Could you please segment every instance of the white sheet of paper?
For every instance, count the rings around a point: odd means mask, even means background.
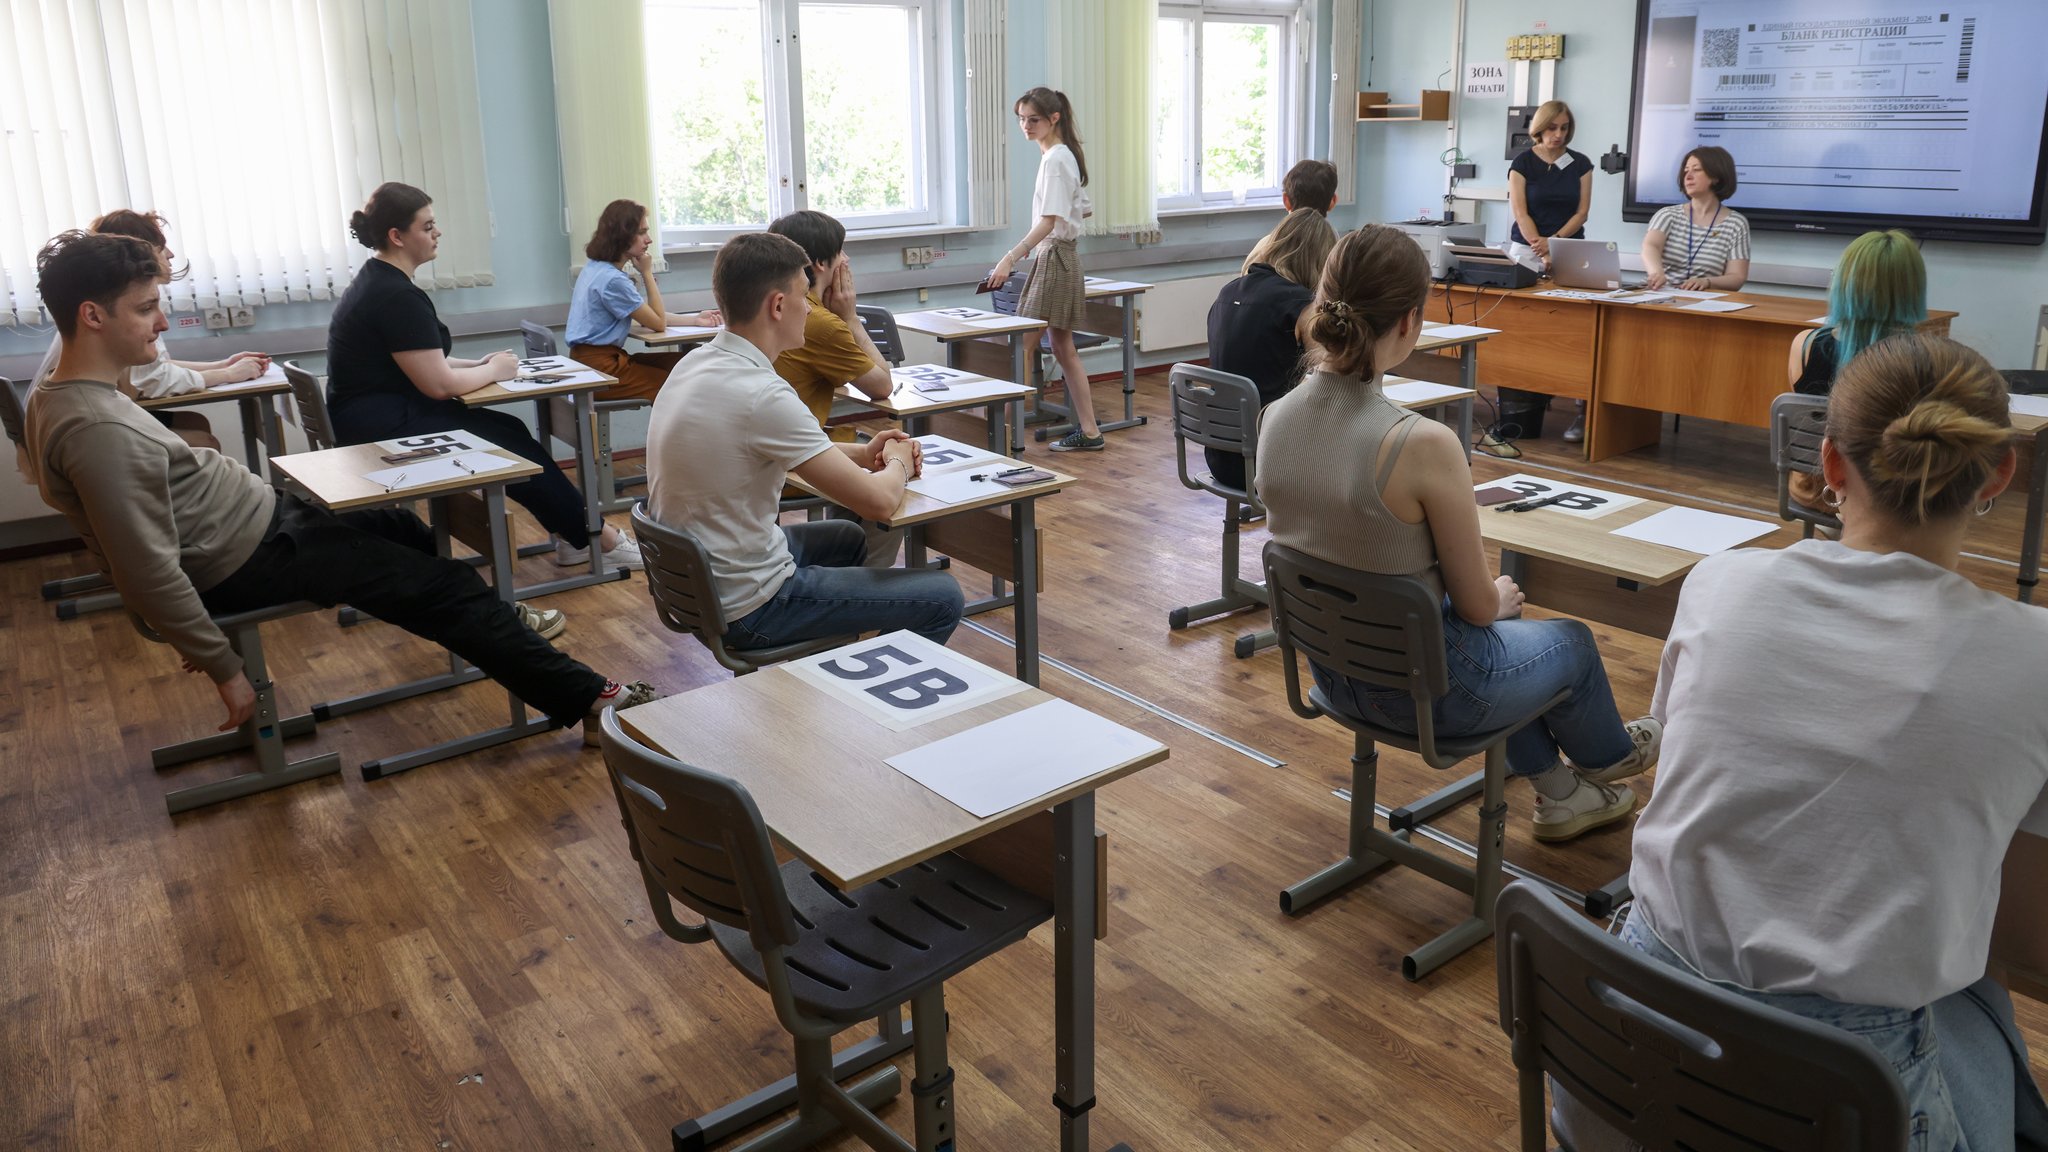
[[[1441,324],[1426,329],[1424,335],[1442,340],[1458,339],[1478,335],[1489,335],[1496,334],[1501,330],[1462,324]]]
[[[1679,310],[1684,310],[1714,313],[1722,313],[1742,310],[1752,307],[1749,303],[1715,300],[1702,300],[1694,303],[1679,306]]]
[[[2009,411],[2015,413],[2048,418],[2048,395],[2028,395],[2014,394],[2009,396]]]
[[[1805,323],[1817,325],[1823,325],[1827,323],[1829,318],[1824,315],[1822,316],[1809,319]]]
[[[1558,288],[1533,293],[1533,296],[1580,300],[1596,299],[1602,297],[1606,293],[1578,289]]]
[[[445,456],[365,473],[364,479],[389,491],[399,491],[514,468],[517,462],[489,452],[473,452],[454,456]]]
[[[273,362],[272,366],[265,372],[257,377],[244,381],[216,385],[204,391],[213,394],[235,392],[261,387],[287,383],[282,364]]]
[[[891,375],[893,379],[912,385],[919,383],[944,382],[950,385],[956,382],[977,378],[970,373],[938,364],[921,363],[901,366],[891,369]]]
[[[1669,295],[1697,299],[1717,299],[1728,294],[1723,292],[1676,289],[1662,289],[1661,291]]]
[[[982,448],[934,435],[927,435],[917,439],[923,457],[922,476],[927,477],[937,474],[974,468],[986,464],[1000,464],[1005,467],[1016,465],[1005,458]]]
[[[1406,407],[1425,406],[1431,402],[1469,394],[1469,390],[1455,386],[1388,376],[1382,380],[1382,391],[1389,400],[1398,405]]]
[[[857,709],[892,730],[901,731],[1027,688],[1025,683],[907,631],[896,631],[778,666]]]
[[[1675,293],[1656,291],[1627,290],[1608,294],[1602,298],[1608,302],[1629,305],[1659,303],[1673,299],[1678,295]]]
[[[671,325],[664,328],[663,335],[671,337],[683,337],[687,338],[701,336],[707,338],[714,336],[723,329],[711,327],[684,325]]]
[[[959,503],[1005,491],[1003,486],[985,478],[994,467],[986,471],[976,471],[970,466],[934,474],[923,475],[908,482],[905,489],[945,503]],[[1020,465],[1006,464],[1002,467],[1017,467]]]
[[[1014,319],[1014,317],[1005,317],[1001,314],[969,307],[949,307],[930,310],[928,315],[936,316],[963,323],[980,320],[999,319]]]
[[[1613,531],[1614,535],[1645,541],[1703,555],[1709,555],[1730,549],[1774,531],[1778,524],[1690,508],[1674,507]]]
[[[887,764],[979,818],[994,816],[1154,750],[1159,742],[1061,699],[1054,699],[888,758]]]
[[[1502,479],[1475,485],[1475,489],[1490,487],[1507,487],[1522,494],[1522,499],[1543,499],[1562,492],[1568,494],[1564,500],[1531,512],[1554,511],[1584,519],[1597,518],[1644,501],[1640,498],[1578,484],[1526,474],[1516,474]],[[1481,515],[1521,515],[1529,513],[1497,513],[1488,508]]]
[[[999,314],[992,318],[982,318],[963,321],[966,326],[981,329],[998,329],[1011,327],[1015,325],[1021,320],[1029,320],[1026,318]]]

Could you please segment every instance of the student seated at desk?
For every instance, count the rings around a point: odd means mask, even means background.
[[[65,515],[129,608],[169,642],[192,670],[207,673],[227,708],[226,732],[249,720],[256,698],[240,659],[209,614],[241,612],[303,600],[348,604],[452,650],[562,726],[581,723],[607,704],[630,706],[653,698],[644,683],[621,687],[551,647],[465,563],[434,555],[431,531],[409,512],[382,509],[337,515],[272,488],[233,458],[187,446],[115,388],[122,370],[150,364],[167,324],[156,292],[161,263],[149,244],[130,238],[70,232],[53,239],[38,255],[40,293],[55,318],[63,348],[54,378],[33,392],[26,413],[24,447],[43,502]]]
[[[632,322],[658,332],[675,325],[716,327],[723,321],[715,309],[682,315],[666,311],[652,268],[652,243],[646,207],[622,198],[607,205],[584,251],[587,261],[574,285],[565,332],[571,358],[619,380],[595,396],[602,400],[652,400],[684,353],[678,352],[625,353],[623,346]],[[629,263],[637,274],[638,286],[625,270]]]
[[[1301,208],[1310,208],[1325,216],[1334,209],[1338,196],[1338,172],[1334,165],[1322,160],[1305,159],[1292,166],[1282,179],[1282,203],[1290,213]]]
[[[890,365],[860,321],[850,260],[844,250],[845,226],[825,213],[804,209],[779,218],[768,226],[771,233],[788,237],[802,247],[811,263],[806,270],[808,312],[802,345],[775,357],[774,371],[791,386],[821,427],[826,427],[839,387],[849,384],[872,400],[886,399],[896,387]],[[903,533],[868,524],[867,566],[886,568],[895,565]],[[852,443],[857,437],[852,427],[826,428],[829,438],[839,443]]]
[[[1314,285],[1337,238],[1323,213],[1312,207],[1294,208],[1273,231],[1260,240],[1245,260],[1240,276],[1223,286],[1208,315],[1208,349],[1211,368],[1249,378],[1257,387],[1262,410],[1286,394],[1300,378],[1304,351],[1297,334],[1297,320],[1313,299]],[[1217,482],[1242,490],[1245,481],[1243,455],[1204,446],[1204,458]]]
[[[1902,230],[1866,232],[1848,245],[1831,275],[1827,319],[1820,327],[1799,333],[1791,342],[1787,373],[1791,389],[1802,394],[1828,396],[1838,371],[1862,350],[1893,335],[1910,332],[1927,319],[1926,270],[1917,242]],[[1792,495],[1805,506],[1832,511],[1833,503],[1818,476],[1795,471],[1789,477]]]
[[[1451,689],[1435,706],[1434,729],[1446,737],[1485,731],[1500,714],[1516,714],[1566,688],[1571,695],[1507,739],[1509,772],[1530,781],[1536,791],[1535,836],[1562,841],[1629,815],[1636,793],[1614,783],[1655,766],[1660,732],[1655,720],[1621,721],[1591,631],[1577,620],[1520,620],[1522,593],[1509,577],[1488,578],[1471,476],[1457,433],[1389,402],[1380,389],[1381,371],[1413,353],[1430,287],[1428,261],[1406,234],[1375,223],[1340,239],[1323,270],[1315,300],[1303,321],[1310,371],[1301,384],[1263,413],[1257,482],[1274,540],[1324,560],[1366,572],[1411,576],[1441,594]],[[1405,732],[1417,730],[1409,689],[1387,690],[1336,677],[1311,664],[1316,683],[1339,710]]]
[[[439,235],[427,193],[396,181],[380,186],[349,224],[354,237],[377,254],[363,265],[337,302],[330,319],[328,353],[330,415],[337,438],[344,445],[454,430],[468,431],[539,465],[542,473],[508,486],[505,493],[528,510],[557,540],[555,562],[561,566],[589,562],[586,501],[523,422],[506,411],[465,405],[459,397],[516,376],[519,358],[509,350],[478,360],[451,357],[452,339],[428,295],[411,280],[418,268],[436,257]],[[607,524],[600,543],[607,566],[634,569],[643,567],[636,545],[624,534]]]
[[[1662,660],[1653,706],[1667,733],[1656,794],[1635,826],[1631,883],[1636,903],[1621,937],[1649,956],[1750,998],[1860,1034],[1893,1064],[1930,1149],[2013,1149],[2018,1127],[2048,1141],[2048,1123],[2004,989],[1986,977],[1987,962],[2048,971],[2048,930],[2039,893],[2048,882],[2048,713],[2040,705],[2048,674],[2048,613],[1981,588],[1957,572],[1963,537],[1976,512],[2005,490],[2016,470],[2004,380],[1978,353],[1942,338],[1909,333],[1877,343],[1844,366],[1831,397],[1822,461],[1827,483],[1841,495],[1842,538],[1710,555],[1687,576]]]
[[[1746,217],[1724,206],[1737,188],[1736,164],[1727,150],[1713,145],[1694,148],[1683,157],[1677,183],[1686,203],[1664,206],[1652,216],[1641,250],[1649,289],[1672,287],[1695,291],[1739,291],[1746,282],[1750,258],[1750,232]]]
[[[897,428],[881,432],[866,444],[834,444],[773,366],[776,357],[802,344],[806,327],[809,255],[784,235],[739,235],[722,246],[713,264],[713,289],[727,328],[682,362],[655,402],[648,433],[649,514],[660,523],[694,534],[707,553],[728,628],[724,643],[736,650],[763,648],[847,633],[908,629],[943,644],[962,615],[963,599],[958,583],[946,571],[864,568],[865,535],[859,524],[835,519],[778,526],[777,503],[789,473],[868,521],[891,517],[920,466],[916,442]]]
[[[242,351],[220,360],[201,362],[171,360],[163,341],[158,341],[156,358],[152,363],[124,371],[119,387],[132,398],[145,400],[191,393],[220,385],[252,380],[269,369],[269,358],[261,353]],[[164,231],[167,222],[161,215],[120,208],[93,221],[90,230],[95,234],[128,236],[152,245],[164,266],[164,280],[175,280],[186,274],[184,269],[173,270],[173,256]],[[193,446],[221,450],[205,416],[195,411],[152,412],[152,416]],[[61,351],[61,339],[54,339],[34,379],[38,385],[51,378]]]

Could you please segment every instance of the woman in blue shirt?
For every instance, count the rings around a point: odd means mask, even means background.
[[[597,394],[600,400],[654,399],[682,352],[627,354],[622,347],[631,322],[656,331],[675,325],[719,326],[723,321],[716,309],[683,315],[667,312],[651,269],[651,238],[646,207],[624,198],[608,203],[585,250],[587,261],[574,287],[565,332],[571,358],[616,378],[618,383]],[[624,271],[629,262],[638,273],[638,284]]]
[[[1593,165],[1586,155],[1567,147],[1574,134],[1574,116],[1565,102],[1553,100],[1540,105],[1529,124],[1532,147],[1513,159],[1508,181],[1512,221],[1510,240],[1531,250],[1547,270],[1550,260],[1548,242],[1551,237],[1584,238],[1583,227],[1590,211]]]

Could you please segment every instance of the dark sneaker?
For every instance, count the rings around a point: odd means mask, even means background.
[[[1099,435],[1092,437],[1087,436],[1077,429],[1063,438],[1050,444],[1050,450],[1058,452],[1087,451],[1102,451],[1105,446],[1105,438]]]

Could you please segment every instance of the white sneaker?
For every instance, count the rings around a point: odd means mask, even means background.
[[[1562,800],[1553,800],[1537,792],[1533,827],[1534,835],[1539,841],[1554,842],[1573,839],[1595,828],[1625,819],[1636,806],[1637,796],[1630,788],[1598,783],[1583,775],[1576,790]]]
[[[555,548],[554,563],[558,566],[570,566],[587,564],[591,558],[588,547],[578,548],[568,545],[566,541],[558,539]]]
[[[1632,751],[1620,761],[1604,768],[1591,770],[1580,769],[1582,779],[1602,784],[1609,784],[1649,770],[1657,764],[1660,749],[1662,732],[1661,723],[1652,717],[1646,716],[1630,722],[1625,726],[1633,745]]]
[[[547,640],[551,640],[566,630],[566,615],[558,609],[538,609],[520,601],[514,606],[522,624]]]
[[[636,543],[631,537],[622,535],[620,544],[604,552],[604,560],[608,568],[634,570],[644,570],[644,563]],[[566,542],[558,540],[555,549],[554,564],[564,567],[590,563],[590,549],[570,547]]]

